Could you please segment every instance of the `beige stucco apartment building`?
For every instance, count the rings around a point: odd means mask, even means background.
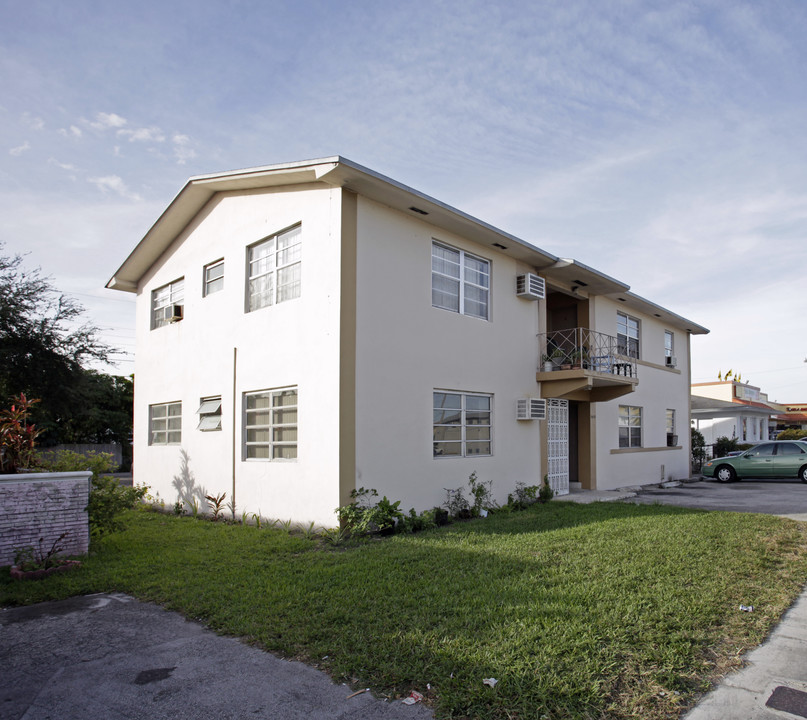
[[[574,483],[593,490],[652,482],[689,475],[690,336],[708,330],[631,293],[627,285],[575,261],[560,258],[342,157],[192,177],[117,271],[107,287],[137,294],[134,442],[134,482],[147,484],[169,505],[179,500],[205,507],[204,495],[226,493],[239,512],[334,526],[334,508],[349,501],[350,490],[364,486],[419,510],[443,503],[447,489],[465,485],[471,472],[493,484],[494,495],[502,502],[517,483],[538,484],[545,473],[561,495]]]

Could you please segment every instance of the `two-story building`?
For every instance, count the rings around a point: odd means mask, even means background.
[[[190,179],[108,283],[108,287],[137,294],[134,438],[134,482],[148,484],[169,504],[179,500],[204,506],[204,495],[225,493],[240,511],[333,526],[336,507],[349,501],[350,490],[364,486],[419,510],[443,503],[446,489],[466,485],[471,472],[493,483],[493,494],[502,502],[518,482],[537,485],[545,474],[561,495],[573,484],[604,489],[689,475],[690,336],[708,330],[630,292],[628,285],[575,261],[563,259],[342,157],[198,176]]]

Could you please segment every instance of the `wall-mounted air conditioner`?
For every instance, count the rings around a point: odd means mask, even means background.
[[[666,356],[665,359],[665,366],[668,367],[675,368],[677,364],[677,361],[675,357],[671,356]]]
[[[517,420],[542,420],[546,419],[546,399],[524,398],[517,399]]]
[[[516,289],[516,296],[531,300],[536,300],[545,299],[546,294],[545,285],[545,280],[539,276],[532,273],[528,273],[517,276]]]
[[[165,308],[164,310],[165,316],[165,320],[170,323],[174,323],[183,320],[183,305],[173,305]]]

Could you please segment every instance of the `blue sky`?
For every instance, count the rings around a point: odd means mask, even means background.
[[[341,154],[564,257],[573,257],[630,284],[633,291],[711,329],[711,335],[693,338],[693,381],[708,381],[730,368],[780,402],[807,402],[807,132],[807,4],[801,0],[686,2],[627,1],[485,2],[294,1],[158,2],[0,0],[0,214],[0,238],[8,252],[30,252],[25,261],[53,276],[56,286],[80,300],[109,343],[134,352],[133,298],[104,289],[105,283],[190,175]],[[132,372],[131,358],[121,357],[117,372]]]

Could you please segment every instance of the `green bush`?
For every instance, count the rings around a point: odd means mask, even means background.
[[[807,437],[807,430],[799,429],[791,429],[782,430],[777,436],[776,440],[798,440],[803,437]]]
[[[90,531],[92,535],[96,537],[123,529],[121,516],[125,511],[134,507],[141,501],[148,491],[148,486],[131,487],[123,486],[112,476],[101,476],[92,480],[87,509],[88,510]]]
[[[117,468],[113,455],[109,453],[100,453],[91,450],[84,454],[68,450],[58,450],[56,451],[42,451],[38,452],[35,459],[36,465],[46,472],[58,472],[91,471],[93,481],[97,480],[102,474],[112,472]]]
[[[725,457],[730,452],[737,450],[738,441],[736,437],[729,438],[725,436],[717,437],[714,447],[714,452],[713,456],[716,458],[721,457]]]
[[[705,444],[705,440],[703,435],[700,431],[693,427],[691,429],[691,468],[698,471],[701,469],[706,457]]]

